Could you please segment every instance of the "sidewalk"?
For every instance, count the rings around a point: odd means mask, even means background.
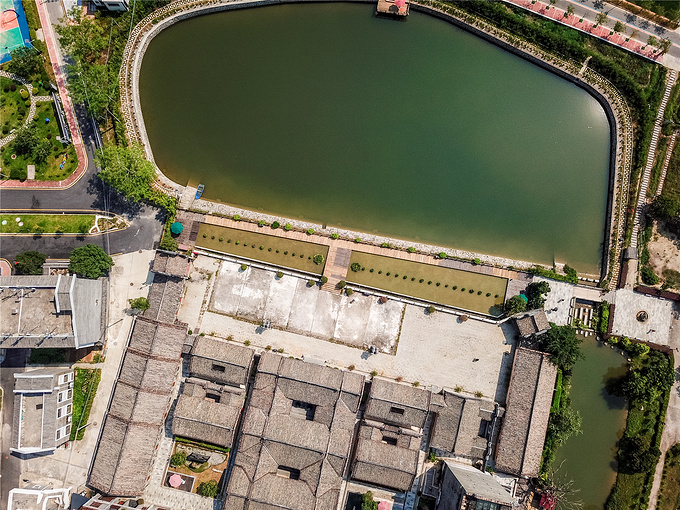
[[[42,0],[36,0],[36,4],[45,39],[59,91],[60,98],[65,111],[67,121],[78,160],[78,166],[69,177],[61,181],[32,181],[6,180],[0,181],[0,189],[15,189],[19,188],[42,189],[64,189],[70,187],[84,175],[88,165],[88,160],[72,103],[66,87],[66,80],[63,70],[64,66],[63,57],[50,19]]]

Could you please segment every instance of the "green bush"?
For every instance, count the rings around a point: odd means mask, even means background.
[[[355,238],[355,243],[360,243],[362,242],[361,238]]]
[[[317,254],[313,256],[313,260],[316,265],[321,265],[324,261],[324,256],[320,254]]]
[[[278,221],[274,221],[271,225],[272,230],[273,229],[276,229],[280,227],[280,223]]]
[[[407,250],[409,253],[413,253],[417,250],[413,247],[408,247]]]
[[[346,281],[342,280],[337,283],[336,288],[341,289],[345,287],[346,285]]]
[[[266,225],[266,224],[265,220],[261,220],[258,222],[258,226],[262,227]]]
[[[331,234],[331,238],[334,239],[338,239],[339,237],[339,235],[335,232]]]
[[[186,463],[187,455],[186,451],[181,450],[172,455],[170,459],[170,464],[175,467],[181,467],[185,465]]]
[[[426,308],[427,313],[430,315],[434,314],[436,312],[436,308],[432,305],[431,305]]]
[[[320,280],[322,285],[328,282],[328,278],[326,276],[322,276]]]
[[[312,287],[315,286],[316,283],[315,280],[311,279],[307,282],[308,287]]]
[[[347,296],[351,296],[354,292],[353,289],[349,288],[346,288],[345,292]]]
[[[196,490],[197,494],[207,497],[213,498],[217,497],[219,487],[217,481],[213,480],[209,480],[209,481],[201,483]]]
[[[310,235],[314,234],[315,230],[312,228],[308,228],[310,229],[306,229],[308,230],[306,231],[308,235]]]
[[[238,221],[242,218],[241,217],[239,214],[235,214],[233,217],[233,220]]]
[[[283,228],[284,228],[285,231],[290,231],[292,229],[292,225],[290,223],[286,223]]]
[[[280,279],[283,278],[284,274],[282,271],[278,271],[276,274],[276,277]]]
[[[481,260],[479,258],[475,258],[473,261],[474,266],[475,265],[477,265],[481,264]]]
[[[147,310],[150,306],[149,300],[145,297],[141,297],[134,299],[128,299],[128,301],[130,308],[139,310],[143,312]]]
[[[243,271],[247,270],[248,267],[247,264],[243,263],[245,264],[241,264],[240,269]]]
[[[449,256],[444,252],[440,252],[438,256],[442,259],[445,259]]]
[[[659,279],[650,265],[646,265],[642,267],[640,274],[642,281],[647,285],[655,285],[659,283]]]
[[[259,248],[260,250],[264,250],[264,246],[262,245],[260,245]]]
[[[389,243],[385,242],[384,241],[381,245],[381,248],[389,248],[391,247]]]

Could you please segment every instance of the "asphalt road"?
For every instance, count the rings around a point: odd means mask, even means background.
[[[98,245],[110,254],[123,253],[143,249],[150,249],[157,245],[162,232],[164,215],[159,209],[130,202],[100,180],[96,175],[97,169],[94,163],[94,152],[95,148],[93,127],[82,106],[76,106],[76,111],[88,157],[88,166],[86,172],[77,183],[65,190],[4,190],[0,192],[0,210],[5,211],[9,210],[37,212],[41,210],[59,211],[80,210],[106,211],[119,214],[131,222],[130,227],[125,230],[102,235],[84,236],[0,236],[0,257],[12,260],[17,254],[27,250],[36,250],[47,254],[49,258],[67,258],[74,248],[90,243]]]

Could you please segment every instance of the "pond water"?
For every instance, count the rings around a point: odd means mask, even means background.
[[[567,262],[581,271],[598,271],[604,235],[611,130],[602,107],[584,90],[479,38],[431,16],[414,12],[403,22],[374,17],[375,5],[323,3],[280,5],[212,14],[183,21],[161,32],[149,45],[141,70],[140,91],[143,114],[155,160],[166,175],[178,183],[206,184],[204,197],[255,210],[388,236],[538,262]]]
[[[557,454],[554,467],[562,465],[558,472],[558,478],[564,480],[573,480],[573,487],[580,491],[571,499],[583,501],[583,510],[602,510],[616,478],[615,460],[616,454],[616,443],[621,436],[625,427],[626,414],[625,399],[612,395],[606,391],[605,386],[609,381],[626,374],[626,360],[618,352],[593,339],[585,339],[580,347],[586,358],[578,361],[573,371],[571,393],[573,407],[580,412],[583,422],[583,434],[570,437]]]

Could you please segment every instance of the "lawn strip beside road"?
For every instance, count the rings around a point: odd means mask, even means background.
[[[680,507],[680,443],[675,445],[666,452],[660,492],[657,502],[657,510],[674,510]]]
[[[347,276],[348,282],[380,289],[433,302],[492,315],[500,315],[505,297],[508,279],[488,275],[377,255],[353,251],[350,260],[350,269],[354,263],[361,265],[359,271],[349,270]]]
[[[196,247],[261,261],[271,264],[321,275],[328,255],[329,246],[259,233],[205,224],[201,224],[196,242]],[[315,255],[322,255],[324,262],[316,264],[313,259]]]
[[[11,214],[0,214],[0,234],[14,234],[18,233],[35,234],[72,233],[87,234],[94,224],[95,219],[95,215],[89,214],[70,214],[52,215],[30,214],[15,213]],[[3,221],[7,221],[7,224],[2,224]],[[19,222],[15,220],[20,217]],[[23,223],[20,227],[19,223]]]
[[[85,432],[84,428],[88,422],[89,416],[99,383],[101,379],[101,369],[83,369],[77,368],[76,371],[73,392],[73,413],[70,440],[82,440]]]

